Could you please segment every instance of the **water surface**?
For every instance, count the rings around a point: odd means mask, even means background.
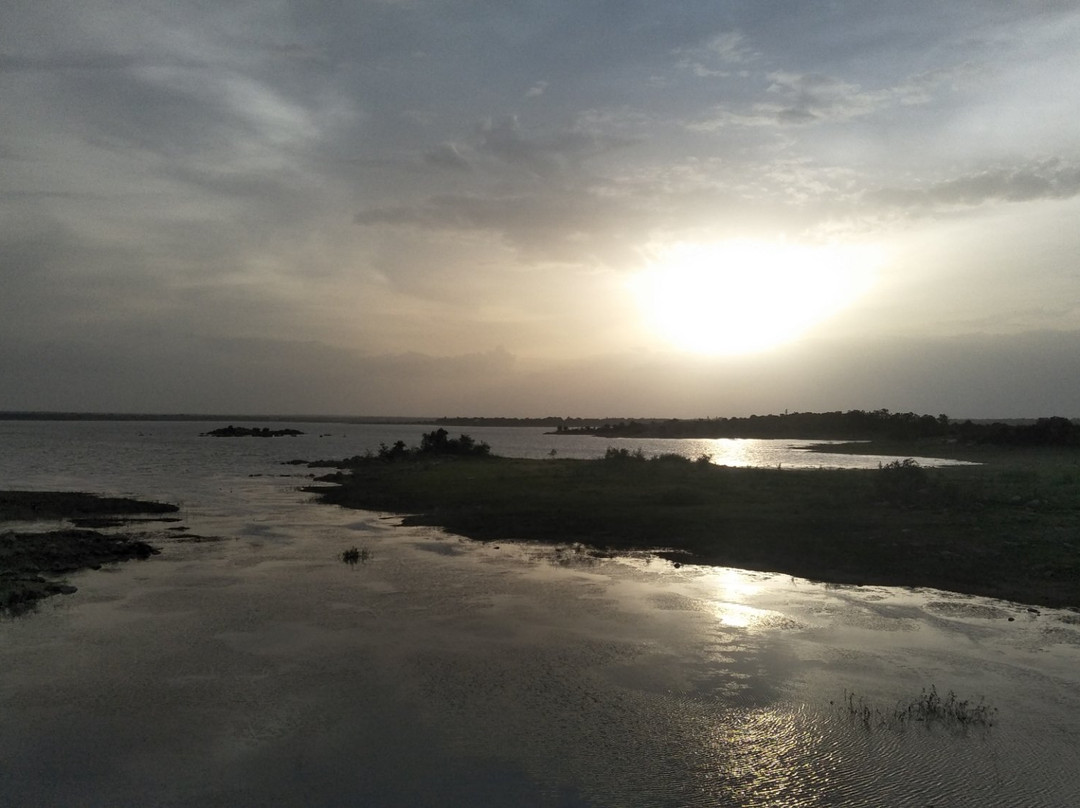
[[[20,426],[14,437],[0,421],[0,487],[59,487],[165,497],[182,501],[185,528],[157,541],[164,552],[153,559],[71,576],[78,593],[48,600],[30,617],[0,623],[0,795],[33,805],[161,805],[920,806],[1068,806],[1080,803],[1080,618],[1071,613],[929,590],[834,587],[785,576],[670,564],[646,557],[598,560],[534,545],[476,544],[429,529],[405,528],[383,515],[319,505],[297,490],[307,470],[277,465],[281,457],[351,454],[361,438],[189,439],[212,425],[78,424]],[[998,710],[993,728],[890,722],[894,708],[931,687],[988,703]],[[864,723],[842,705],[852,691],[882,719]],[[370,561],[350,567],[338,555],[353,545],[370,550]],[[356,428],[316,425],[321,433]],[[562,457],[569,445],[550,437]]]

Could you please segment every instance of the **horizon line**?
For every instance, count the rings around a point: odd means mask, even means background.
[[[426,425],[442,422],[465,421],[506,421],[529,422],[578,421],[694,421],[724,418],[748,418],[753,416],[708,416],[686,417],[656,416],[526,416],[460,415],[454,416],[412,415],[408,416],[283,413],[264,414],[252,413],[171,413],[105,411],[25,410],[0,410],[0,420],[117,421],[285,421],[303,423],[419,424]],[[951,422],[987,422],[1034,421],[1051,416],[1014,416],[1004,417],[959,417],[947,416]],[[789,413],[786,409],[784,413],[768,413],[758,417],[795,415],[804,412]],[[851,412],[856,410],[823,410],[822,412]],[[1075,422],[1080,418],[1071,416],[1059,416]],[[816,414],[820,411],[805,411]]]

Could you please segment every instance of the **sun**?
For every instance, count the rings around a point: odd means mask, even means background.
[[[655,335],[679,350],[709,355],[738,355],[764,351],[797,339],[818,324],[852,304],[870,288],[880,257],[879,250],[863,245],[827,245],[741,240],[701,244],[679,243],[651,249],[648,267],[633,278],[630,285],[646,324]]]

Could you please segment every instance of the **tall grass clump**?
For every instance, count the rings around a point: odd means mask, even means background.
[[[354,546],[343,552],[340,557],[344,563],[354,566],[358,563],[366,563],[371,557],[371,552],[365,548],[361,549]]]
[[[868,704],[864,699],[853,692],[845,690],[840,710],[851,719],[860,723],[866,728],[902,729],[914,722],[930,726],[935,725],[961,732],[970,728],[990,729],[996,721],[997,709],[989,704],[981,697],[976,701],[961,699],[951,690],[944,697],[938,693],[936,686],[931,685],[928,691],[925,687],[918,697],[908,700],[899,700],[891,711]]]

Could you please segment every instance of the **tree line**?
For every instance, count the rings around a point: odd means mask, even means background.
[[[1080,425],[1064,417],[1039,418],[1032,423],[975,422],[971,420],[957,421],[944,414],[893,413],[886,409],[856,410],[817,413],[803,412],[728,418],[674,419],[659,421],[622,420],[580,427],[558,424],[556,434],[588,434],[607,437],[678,438],[745,438],[914,441],[923,440],[953,440],[961,443],[1038,446],[1080,446]]]

